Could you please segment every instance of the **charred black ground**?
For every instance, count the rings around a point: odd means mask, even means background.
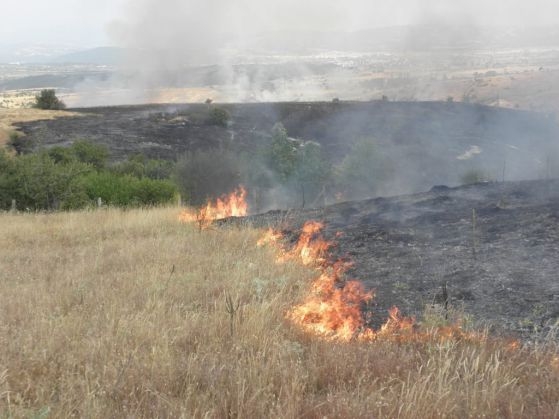
[[[108,146],[113,160],[121,160],[132,154],[141,153],[153,158],[175,159],[187,151],[214,148],[225,148],[234,152],[250,152],[268,138],[274,123],[282,122],[291,137],[319,142],[333,164],[339,163],[357,141],[374,138],[378,152],[392,169],[380,192],[385,195],[415,192],[428,189],[435,184],[457,185],[467,170],[482,170],[495,179],[517,180],[559,176],[559,127],[553,117],[541,114],[462,103],[422,102],[341,102],[227,104],[211,105],[225,110],[231,115],[228,126],[217,126],[207,122],[210,106],[203,104],[177,105],[153,105],[74,109],[83,116],[18,124],[28,140],[37,148],[71,144],[74,140],[83,139]]]
[[[342,203],[318,209],[302,211],[277,211],[247,218],[250,223],[260,226],[278,225],[287,235],[295,240],[303,223],[311,219],[325,222],[324,236],[337,244],[332,251],[332,258],[349,258],[355,263],[348,276],[362,280],[368,288],[376,290],[373,324],[378,325],[386,318],[387,309],[396,304],[407,315],[421,316],[425,306],[441,302],[443,284],[447,284],[450,307],[462,310],[479,326],[487,326],[494,332],[529,338],[546,331],[559,321],[559,180],[479,184],[460,188],[434,187],[428,192],[411,195]],[[476,214],[475,231],[473,221],[473,210]]]

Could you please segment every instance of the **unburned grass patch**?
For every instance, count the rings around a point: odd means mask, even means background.
[[[559,415],[559,370],[552,361],[557,354],[551,342],[547,346],[510,350],[497,341],[424,343],[334,343],[307,336],[284,319],[286,311],[304,296],[315,272],[294,263],[277,264],[273,249],[256,247],[260,232],[247,227],[202,230],[177,222],[177,208],[121,211],[115,209],[57,214],[0,214],[0,260],[0,416],[15,417],[163,417],[285,417],[289,418],[358,417],[553,417]],[[228,299],[235,308],[233,316],[227,306]]]

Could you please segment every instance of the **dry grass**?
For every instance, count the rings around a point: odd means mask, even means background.
[[[284,313],[304,292],[313,272],[294,264],[276,264],[271,249],[255,247],[259,232],[248,229],[198,230],[176,222],[177,209],[121,211],[116,210],[50,215],[0,215],[1,250],[0,255],[0,417],[161,418],[165,417],[252,418],[277,417],[295,418],[448,417],[559,417],[559,365],[553,366],[554,348],[537,348],[509,351],[497,343],[473,344],[461,343],[399,344],[387,342],[338,344],[314,340],[285,323]],[[225,297],[233,310],[233,334]]]
[[[4,146],[8,140],[11,132],[16,131],[16,127],[12,126],[15,122],[26,122],[38,120],[47,120],[67,116],[65,117],[78,115],[75,113],[64,111],[52,111],[33,109],[18,108],[16,109],[0,109],[0,147]]]

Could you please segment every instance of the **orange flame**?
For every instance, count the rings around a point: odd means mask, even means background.
[[[320,231],[323,229],[323,224],[315,221],[307,221],[302,229],[302,233],[297,244],[291,253],[296,256],[300,256],[301,260],[304,265],[308,265],[312,263],[321,263],[325,261],[325,254],[331,246],[331,243],[326,241],[319,236]]]
[[[370,302],[374,296],[373,292],[367,292],[360,281],[342,281],[340,277],[346,269],[346,265],[342,263],[337,263],[332,266],[323,270],[319,277],[312,284],[311,294],[307,297],[303,303],[295,307],[288,313],[287,317],[307,331],[316,335],[330,339],[347,341],[357,336],[365,324],[365,320],[361,309],[363,304]]]
[[[257,247],[261,247],[267,244],[276,243],[283,238],[283,237],[282,233],[270,228],[264,234],[257,242]]]
[[[389,318],[378,331],[368,327],[362,308],[373,300],[375,293],[366,290],[361,282],[354,280],[344,280],[343,276],[349,267],[349,263],[340,261],[333,263],[327,262],[327,251],[333,245],[319,236],[324,224],[314,221],[309,221],[304,226],[297,244],[290,251],[281,251],[280,261],[297,258],[305,265],[314,264],[318,266],[321,274],[313,281],[310,293],[303,302],[290,310],[286,317],[305,331],[314,335],[331,340],[348,341],[352,340],[369,341],[380,339],[403,341],[417,341],[459,339],[474,340],[484,340],[484,335],[463,331],[459,325],[443,327],[428,331],[420,332],[414,318],[402,316],[398,308],[394,307],[389,310]],[[277,244],[282,237],[281,233],[273,230],[268,230],[258,244],[272,243]]]
[[[180,222],[197,222],[204,228],[209,226],[213,221],[230,217],[235,217],[246,216],[248,213],[248,205],[246,201],[247,190],[241,186],[230,194],[217,199],[215,203],[208,201],[206,205],[198,210],[192,209],[184,209],[179,216]]]

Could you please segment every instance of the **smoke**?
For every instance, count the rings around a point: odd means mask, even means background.
[[[70,100],[70,105],[113,104],[152,102],[202,102],[208,97],[221,102],[316,100],[330,100],[336,97],[360,100],[378,99],[386,93],[391,99],[406,100],[443,99],[456,93],[447,83],[427,83],[418,76],[428,62],[440,68],[451,67],[457,50],[469,62],[476,60],[467,54],[500,37],[483,30],[484,25],[528,25],[559,22],[559,14],[549,13],[559,9],[551,0],[533,0],[528,11],[524,0],[496,0],[487,5],[480,0],[443,2],[436,0],[402,0],[396,3],[386,0],[349,0],[345,2],[334,0],[204,0],[124,0],[121,15],[107,25],[107,32],[113,44],[124,48],[126,52],[115,76],[106,82],[89,81],[76,86],[78,102]],[[386,68],[394,73],[381,78],[363,79],[359,76],[363,71],[381,72]],[[439,79],[445,76],[432,71],[429,76]],[[430,55],[434,50],[438,56],[434,61]],[[460,97],[468,89],[460,86]],[[400,68],[403,61],[409,64],[406,68]],[[387,52],[394,57],[378,55]],[[442,56],[441,49],[446,50],[447,56]],[[421,58],[414,55],[421,50]]]
[[[550,0],[534,0],[529,3],[519,0],[471,1],[401,0],[396,4],[392,1],[349,0],[343,3],[335,0],[205,0],[138,0],[128,2],[121,17],[110,24],[108,30],[113,42],[128,52],[118,73],[100,89],[111,92],[111,96],[86,93],[81,96],[114,103],[179,102],[202,102],[209,97],[216,102],[262,102],[346,99],[369,100],[387,96],[387,100],[450,100],[440,111],[447,114],[453,110],[452,102],[471,101],[483,104],[500,104],[501,95],[506,96],[509,81],[517,75],[508,71],[527,56],[496,56],[495,51],[527,45],[538,46],[541,41],[556,42],[553,37],[529,37],[538,31],[510,31],[504,27],[559,23],[559,6]],[[487,144],[478,144],[480,136],[491,136],[476,108],[465,108],[461,121],[464,138],[454,138],[456,125],[446,125],[438,119],[425,123],[423,114],[395,107],[396,112],[412,112],[406,123],[396,120],[394,125],[384,129],[382,119],[367,132],[353,133],[354,127],[368,126],[369,114],[338,124],[349,128],[340,138],[350,142],[371,135],[379,138],[382,150],[392,150],[391,159],[407,165],[377,188],[375,194],[386,195],[420,190],[435,183],[458,183],[467,170],[490,171],[492,179],[518,179],[539,177],[549,164],[544,156],[536,155],[526,164],[527,147],[525,140],[518,144],[513,141],[519,134],[506,129],[512,121],[494,121],[496,139],[522,149],[491,150]],[[486,81],[473,75],[479,69],[494,69],[498,64],[500,79]],[[453,156],[444,164],[429,164],[426,155],[441,155],[451,147]],[[520,104],[511,102],[511,107],[526,105],[527,91],[520,89],[508,100],[520,100]],[[415,144],[414,152],[402,151],[392,146],[394,142]],[[418,126],[424,131],[424,144],[417,142]],[[90,92],[99,87],[85,83],[81,86]],[[323,139],[301,135],[304,140]],[[490,91],[491,81],[497,86]],[[446,142],[441,132],[450,138]],[[277,195],[286,196],[282,189]]]

